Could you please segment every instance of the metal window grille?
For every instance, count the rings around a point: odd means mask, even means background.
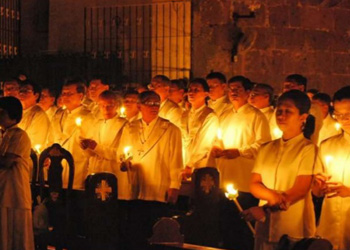
[[[172,79],[179,78],[189,78],[190,74],[191,58],[191,1],[185,1],[177,2],[173,2],[133,5],[122,5],[110,7],[101,7],[85,8],[84,45],[84,49],[85,53],[89,53],[94,57],[101,54],[107,57],[113,55],[120,59],[122,63],[122,71],[128,82],[139,82],[144,83],[149,81],[151,77],[157,74],[163,74],[168,76]]]
[[[20,0],[1,0],[0,3],[0,59],[7,58],[11,58],[15,57],[19,53],[20,17]]]

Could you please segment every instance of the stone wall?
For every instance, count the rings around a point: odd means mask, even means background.
[[[193,75],[198,76],[203,76],[211,70],[226,72],[228,77],[238,74],[244,75],[256,82],[263,82],[271,84],[278,90],[285,76],[292,73],[301,73],[309,78],[309,88],[315,88],[331,93],[346,84],[350,84],[350,0],[254,0],[229,1],[221,0],[203,0],[195,2],[193,10]],[[245,35],[239,47],[239,51],[236,63],[231,61],[231,52],[233,41],[232,35],[234,31],[232,13],[236,12],[242,15],[249,14],[248,4],[252,2],[260,2],[261,6],[255,13],[256,18],[248,19],[239,19],[235,26],[240,28]]]

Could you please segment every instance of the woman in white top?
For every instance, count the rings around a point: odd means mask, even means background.
[[[22,106],[19,100],[14,97],[4,97],[0,99],[0,125],[3,131],[2,138],[0,145],[0,249],[9,249],[34,250],[33,229],[31,207],[31,197],[29,180],[31,143],[27,133],[17,126],[22,117]]]
[[[260,250],[275,249],[282,235],[287,234],[292,239],[296,240],[313,235],[315,230],[315,222],[311,194],[310,190],[316,153],[316,146],[306,139],[303,133],[303,128],[307,126],[306,122],[310,106],[310,102],[306,94],[298,90],[291,90],[283,94],[278,100],[277,105],[276,118],[277,124],[283,133],[282,138],[272,141],[261,146],[253,169],[250,188],[253,195],[260,200],[260,207],[254,207],[243,212],[246,220],[257,220],[256,227],[255,248]]]

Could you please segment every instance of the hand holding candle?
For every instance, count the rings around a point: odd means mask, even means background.
[[[234,201],[234,202],[238,209],[241,214],[243,211],[243,210],[237,199],[238,195],[238,191],[235,189],[234,188],[233,184],[228,184],[226,187],[226,191],[225,195],[229,200]],[[253,234],[254,236],[255,234],[255,230],[251,224],[250,222],[246,221],[247,225]]]
[[[124,153],[120,155],[121,166],[120,167],[121,171],[123,171],[124,172],[129,170],[130,168],[131,162],[130,162],[132,159],[132,155],[130,151],[131,150],[131,146],[126,146],[123,151]]]

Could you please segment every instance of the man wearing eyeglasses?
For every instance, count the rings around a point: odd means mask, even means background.
[[[58,143],[72,154],[74,158],[75,168],[73,188],[79,190],[84,189],[84,182],[87,175],[87,169],[88,163],[87,158],[80,146],[80,137],[84,138],[88,138],[93,130],[93,121],[94,119],[90,111],[84,106],[81,103],[85,93],[84,81],[76,77],[76,79],[68,79],[64,84],[61,93],[62,102],[66,109],[61,108],[58,110],[52,119],[50,131],[48,137],[48,146],[50,146],[54,143]],[[65,164],[63,172],[64,179],[63,180],[63,186],[67,188],[68,180],[68,166]],[[81,118],[81,126],[77,125],[77,118]]]
[[[168,209],[167,203],[174,204],[177,200],[181,179],[180,175],[183,168],[182,153],[181,133],[179,128],[164,118],[159,117],[159,111],[161,103],[161,99],[159,95],[152,91],[147,91],[140,94],[138,100],[138,107],[141,113],[142,118],[131,123],[123,132],[118,152],[121,156],[125,147],[131,147],[129,155],[132,156],[131,165],[127,172],[130,178],[130,187],[135,201],[132,202],[128,225],[132,231],[131,249],[143,249],[147,244],[147,239],[151,234],[153,225],[157,218],[167,215]]]
[[[334,117],[341,125],[342,133],[325,140],[321,144],[318,153],[315,174],[316,172],[313,188],[313,194],[319,197],[324,197],[319,223],[316,234],[330,241],[335,249],[349,249],[350,243],[350,235],[348,230],[350,227],[349,213],[350,209],[350,150],[350,85],[342,88],[335,93],[333,98],[334,108]]]
[[[181,126],[181,117],[182,111],[180,107],[175,103],[169,99],[170,89],[170,79],[167,77],[163,75],[156,75],[156,76],[152,78],[151,82],[148,87],[155,92],[160,96],[160,103],[161,101],[159,112],[159,116],[163,118],[168,120],[174,124],[179,127]]]
[[[32,149],[36,145],[41,145],[42,148],[45,145],[50,125],[49,119],[45,112],[37,103],[40,97],[41,90],[40,86],[30,80],[26,80],[21,82],[19,93],[19,99],[23,107],[23,116],[21,121],[18,125],[20,128],[27,132],[32,144]]]

